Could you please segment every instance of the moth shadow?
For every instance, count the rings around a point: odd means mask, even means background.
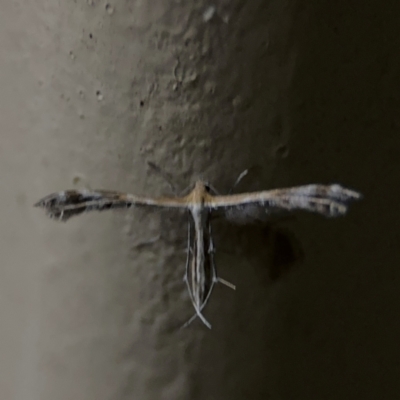
[[[218,253],[223,253],[237,257],[245,257],[251,264],[255,266],[256,272],[263,281],[274,281],[279,279],[303,262],[305,257],[303,248],[300,241],[289,227],[282,225],[286,219],[276,220],[268,222],[255,222],[244,225],[236,225],[229,223],[216,222],[215,226],[218,233],[216,246]]]

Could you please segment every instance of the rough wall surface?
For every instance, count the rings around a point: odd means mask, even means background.
[[[3,205],[0,215],[0,296],[1,330],[0,393],[2,399],[34,400],[93,399],[290,399],[397,398],[399,394],[398,305],[399,259],[397,250],[400,216],[394,191],[398,178],[399,7],[395,1],[361,3],[354,1],[265,2],[260,0],[207,2],[161,0],[141,1],[60,1],[38,0],[31,2],[16,1],[3,5],[0,20],[0,107],[1,111],[0,182]],[[205,313],[214,326],[211,332],[197,322],[184,330],[177,329],[193,313],[182,280],[185,252],[186,216],[161,212],[149,214],[139,210],[88,215],[61,225],[49,220],[30,206],[42,195],[69,187],[107,188],[151,195],[168,193],[168,184],[148,167],[148,161],[158,164],[180,191],[201,176],[225,192],[243,169],[256,166],[240,188],[253,190],[312,182],[339,182],[361,190],[367,198],[344,219],[329,221],[305,214],[271,227],[250,226],[236,227],[220,220],[215,226],[219,273],[239,287],[235,293],[218,287]]]

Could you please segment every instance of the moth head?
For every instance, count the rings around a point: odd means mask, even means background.
[[[205,190],[209,193],[213,192],[213,190],[212,186],[209,182],[205,181],[203,183]]]
[[[194,189],[197,190],[209,192],[211,189],[211,185],[206,181],[202,180],[197,180],[194,186]]]

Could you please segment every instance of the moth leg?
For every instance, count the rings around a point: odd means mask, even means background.
[[[228,287],[233,290],[236,290],[236,285],[235,285],[228,281],[222,278],[218,277],[217,278],[217,282],[218,282]]]
[[[248,169],[244,169],[246,170],[242,171],[234,183],[232,187],[228,193],[228,194],[232,194],[232,193],[235,188],[248,173],[249,171]]]
[[[188,284],[188,287],[189,293],[192,300],[192,303],[196,311],[196,312],[181,328],[181,329],[185,328],[191,324],[198,316],[206,326],[210,329],[211,329],[211,325],[205,318],[202,313],[202,311],[207,303],[211,293],[213,287],[215,283],[215,281],[213,280],[209,291],[204,301],[201,305],[200,307],[197,307],[194,301],[193,295],[189,286]]]
[[[206,319],[201,312],[205,305],[205,303],[201,303],[203,304],[199,307],[201,308],[197,308],[194,302],[194,300],[192,300],[193,305],[196,311],[196,312],[187,322],[182,325],[181,329],[185,328],[191,324],[197,317],[200,318],[203,323],[210,329],[211,329],[211,325]],[[192,299],[192,295],[190,292],[191,297]]]
[[[213,243],[212,236],[211,224],[208,220],[208,237],[209,239],[207,252],[209,257],[209,261],[212,272],[212,275],[210,287],[205,298],[200,307],[199,311],[201,312],[207,304],[213,290],[215,283],[219,281],[218,280],[215,264],[214,260],[215,248]]]
[[[185,272],[183,278],[183,279],[188,285],[188,277],[190,258],[191,253],[192,255],[191,240],[191,227],[190,218],[188,218],[188,229],[187,238],[188,236],[187,243],[187,255],[185,268]]]
[[[199,313],[194,314],[186,323],[182,325],[181,329],[188,327],[198,316],[206,326],[210,329],[212,328],[211,324],[209,323],[201,313],[199,310]],[[201,311],[201,308],[200,309]]]
[[[210,266],[212,270],[212,275],[211,284],[209,290],[205,299],[201,305],[197,313],[192,316],[182,327],[182,328],[186,327],[194,321],[198,317],[198,313],[202,311],[207,304],[213,290],[214,286],[217,282],[221,283],[230,288],[234,290],[236,289],[236,286],[229,282],[223,279],[218,277],[214,257],[216,250],[213,242],[212,233],[211,223],[209,221],[208,226],[209,242],[207,252],[209,256]],[[211,330],[211,325],[207,325]]]
[[[215,253],[215,248],[213,243],[212,234],[211,224],[208,220],[208,239],[209,237],[208,245],[207,254],[208,252],[210,267],[212,272],[211,283],[211,284],[206,297],[201,305],[200,311],[201,310],[202,310],[206,305],[210,297],[215,284],[218,280],[217,274],[214,257]]]
[[[233,190],[248,173],[249,170],[247,169],[240,174],[229,191],[228,194],[228,195],[232,194]],[[215,187],[210,184],[211,183],[206,182],[206,186],[208,187],[210,193],[215,196],[219,196],[220,194],[215,188]]]
[[[211,223],[209,223],[209,244],[208,253],[210,257],[210,261],[212,270],[213,278],[213,282],[217,282],[221,283],[230,288],[234,290],[236,290],[236,286],[228,281],[222,278],[218,277],[216,265],[214,258],[216,251],[213,240],[212,233]]]
[[[249,170],[247,169],[242,172],[241,173],[238,177],[229,191],[228,194],[230,194],[232,193],[234,189],[248,173]],[[205,182],[206,185],[212,195],[220,195],[219,191],[217,191],[213,185],[208,182]]]
[[[196,304],[192,290],[190,286],[188,277],[189,273],[190,263],[190,256],[193,252],[191,246],[191,228],[190,217],[188,220],[188,234],[187,251],[187,255],[185,271],[184,277],[183,279],[186,284],[189,294],[192,303],[196,311],[196,313],[180,328],[185,328],[198,316],[206,326],[211,330],[211,325],[205,318],[202,314],[201,311],[204,307],[203,303],[200,308],[196,306]]]
[[[191,300],[194,305],[194,298],[189,282],[188,275],[189,277],[190,259],[190,255],[192,254],[191,241],[191,228],[190,217],[188,220],[188,232],[187,251],[187,255],[185,268],[185,272],[183,278],[183,280],[186,284],[189,294]]]

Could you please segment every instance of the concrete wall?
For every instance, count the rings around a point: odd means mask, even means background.
[[[397,199],[399,139],[399,2],[313,1],[304,2],[258,1],[187,2],[167,0],[135,1],[22,1],[2,4],[0,19],[0,191],[1,195],[0,228],[0,387],[1,399],[36,400],[93,399],[290,399],[397,398],[399,369],[398,322],[400,267],[398,251],[400,214]],[[219,220],[215,227],[219,274],[237,285],[237,292],[218,287],[205,313],[214,326],[210,332],[197,321],[184,331],[177,328],[193,313],[182,280],[185,256],[186,215],[138,210],[86,215],[62,225],[48,219],[31,204],[48,193],[67,188],[91,187],[124,190],[139,194],[159,195],[170,191],[164,180],[147,166],[151,160],[169,174],[180,191],[202,176],[225,192],[243,169],[254,167],[239,189],[252,190],[314,182],[339,182],[362,191],[366,198],[343,220],[327,220],[306,214],[268,226],[234,226]]]

